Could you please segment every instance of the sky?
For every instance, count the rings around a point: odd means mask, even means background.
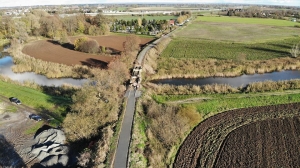
[[[167,3],[225,3],[256,4],[279,5],[292,6],[300,6],[300,0],[162,0],[164,1],[158,0],[0,0],[0,7],[24,6],[41,5],[56,5],[77,4],[95,4],[116,3]]]

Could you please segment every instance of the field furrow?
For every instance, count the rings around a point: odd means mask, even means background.
[[[267,106],[233,110],[216,115],[207,119],[198,125],[185,140],[179,150],[174,163],[174,167],[187,167],[191,168],[196,167],[287,167],[294,166],[295,163],[287,160],[299,161],[298,156],[295,152],[297,153],[299,147],[297,143],[299,134],[293,127],[300,127],[299,120],[293,120],[293,126],[285,124],[295,116],[299,116],[300,104],[298,103],[291,104],[270,106]],[[290,145],[294,143],[296,145]]]

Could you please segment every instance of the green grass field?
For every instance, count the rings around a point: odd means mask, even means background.
[[[266,42],[276,40],[280,40],[285,38],[296,37],[300,37],[300,28],[292,27],[276,26],[252,24],[246,24],[242,22],[240,23],[217,22],[213,22],[205,21],[206,22],[198,21],[194,21],[186,27],[176,33],[176,37],[181,37],[193,39],[208,39],[218,41],[225,41],[236,42],[249,43]],[[240,19],[248,19],[246,18],[237,18]],[[279,20],[274,20],[277,21]]]
[[[274,21],[282,22],[282,20],[264,19],[267,22],[264,24],[260,24],[262,19],[221,17],[200,17],[190,22],[174,33],[173,39],[162,53],[158,60],[157,67],[157,74],[152,78],[161,78],[166,76],[171,77],[206,77],[215,75],[220,76],[224,75],[231,76],[241,75],[245,72],[250,73],[257,71],[261,73],[273,71],[277,68],[282,69],[289,69],[290,66],[299,67],[295,62],[286,62],[282,60],[291,57],[290,51],[293,45],[300,43],[300,28],[284,26],[270,26]],[[216,63],[208,64],[211,59],[216,60]],[[264,63],[265,60],[271,60],[272,63],[268,64]],[[241,23],[228,23],[226,20],[238,22]],[[207,19],[204,21],[198,21],[202,18]],[[275,57],[278,61],[274,65]],[[217,22],[221,18],[225,19]],[[247,22],[252,23],[257,24],[248,24]],[[265,24],[269,21],[268,25]]]
[[[11,97],[16,97],[20,99],[24,105],[31,107],[38,110],[46,110],[50,111],[54,113],[54,116],[57,121],[62,122],[64,117],[63,117],[62,113],[66,112],[65,111],[65,107],[71,103],[71,99],[57,96],[53,96],[45,94],[39,91],[29,88],[9,83],[0,80],[0,94],[8,98]]]
[[[251,44],[243,43],[239,43],[225,42],[209,40],[202,40],[182,38],[175,38],[167,47],[163,52],[161,56],[163,58],[190,59],[190,58],[197,59],[207,59],[209,58],[223,60],[235,60],[239,59],[242,55],[248,60],[264,60],[269,59],[289,56],[290,55],[289,51],[292,45],[300,42],[300,39],[296,38],[292,38],[288,39],[264,43],[249,43]]]
[[[264,18],[246,18],[236,17],[220,16],[222,17],[214,16],[198,16],[196,21],[213,22],[230,23],[247,24],[256,24],[260,25],[279,26],[292,26],[299,25],[300,27],[300,23],[296,23],[288,20],[270,19]]]
[[[298,90],[296,91],[289,91],[277,93],[271,92],[262,93],[242,94],[213,94],[205,95],[207,94],[199,95],[153,95],[154,101],[161,103],[167,103],[171,102],[181,104],[180,101],[187,99],[196,98],[200,98],[198,102],[194,103],[189,103],[189,105],[195,106],[198,112],[207,117],[223,111],[234,109],[252,107],[271,105],[291,103],[298,102],[300,101],[300,95]]]

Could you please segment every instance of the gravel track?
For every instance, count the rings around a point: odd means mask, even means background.
[[[33,126],[36,122],[28,118],[29,114],[36,113],[34,110],[24,105],[16,105],[11,103],[6,97],[0,96],[0,101],[8,104],[16,106],[18,108],[17,112],[5,112],[0,115],[0,132],[2,143],[1,145],[5,144],[5,150],[1,152],[8,156],[8,158],[4,157],[5,156],[0,157],[0,167],[2,166],[6,167],[7,166],[11,166],[14,162],[19,164],[13,166],[20,166],[24,164],[28,166],[32,165],[37,162],[30,153],[31,147],[33,144],[33,135],[28,135],[24,133],[27,129]],[[19,160],[19,162],[16,161]]]

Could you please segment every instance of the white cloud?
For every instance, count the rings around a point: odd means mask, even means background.
[[[300,6],[300,0],[185,0],[184,2],[181,0],[162,0],[164,1],[158,0],[106,0],[84,0],[86,1],[80,0],[1,0],[0,5],[0,7],[17,6],[21,6],[42,5],[54,5],[75,4],[95,4],[100,3],[98,4],[105,3],[130,3],[128,2],[135,3],[239,3],[256,4],[260,4],[281,5]]]

